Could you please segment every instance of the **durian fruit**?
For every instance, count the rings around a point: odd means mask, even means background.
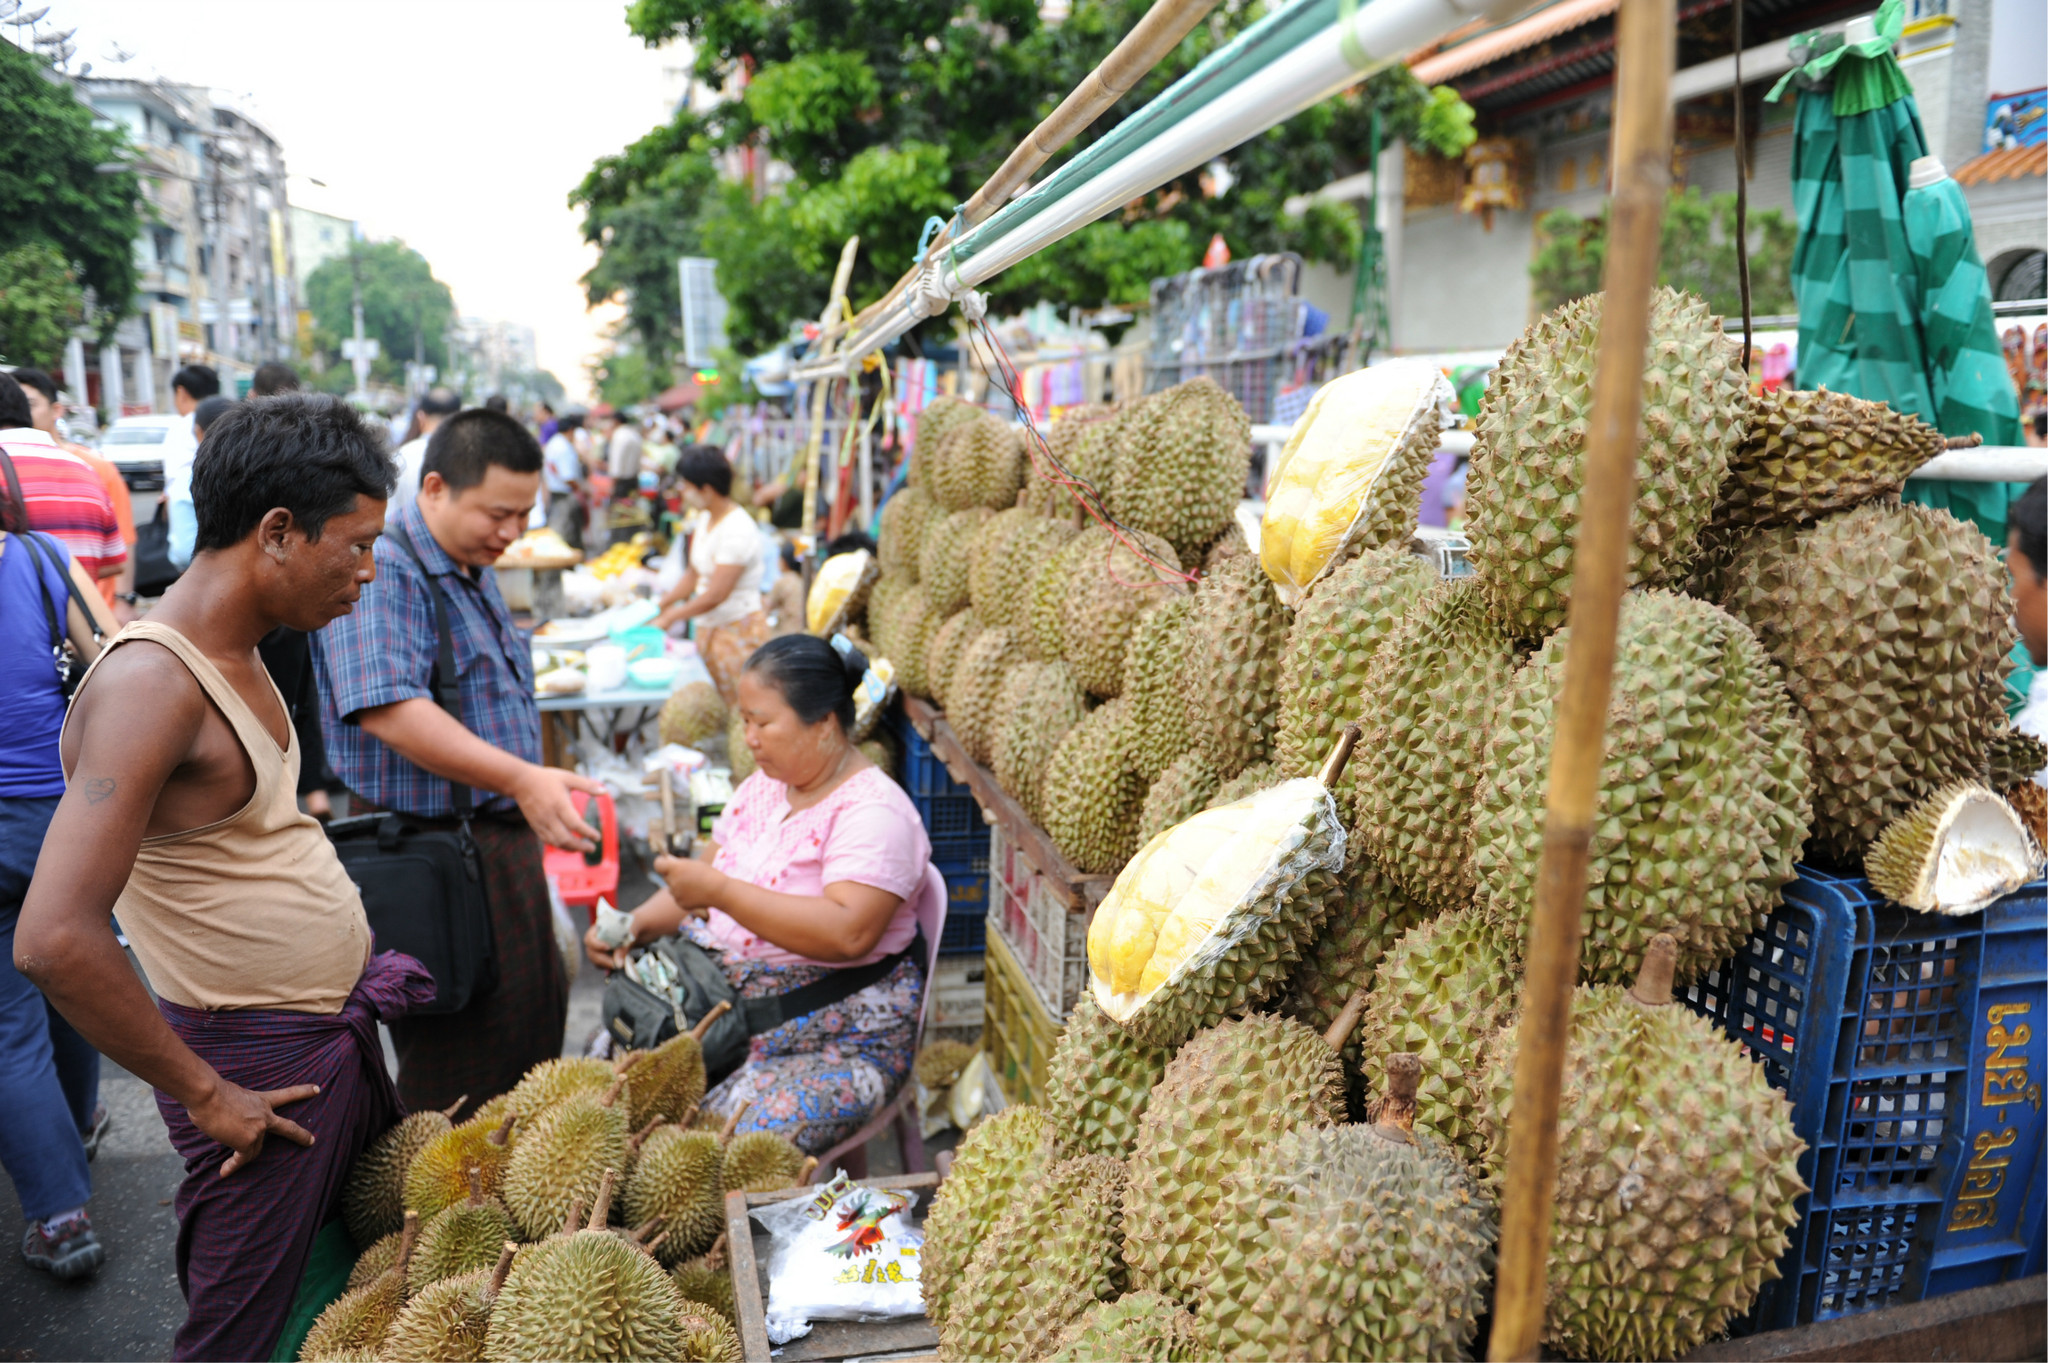
[[[1291,620],[1260,565],[1246,555],[1225,560],[1197,589],[1187,630],[1186,675],[1189,683],[1181,689],[1192,747],[1203,753],[1225,778],[1268,759],[1279,712],[1280,665]]]
[[[484,1269],[497,1261],[499,1247],[516,1234],[510,1218],[499,1201],[484,1194],[480,1172],[473,1168],[468,1199],[435,1214],[422,1228],[408,1268],[408,1290],[415,1295],[430,1284]]]
[[[1472,545],[1469,556],[1498,624],[1517,638],[1537,640],[1566,622],[1603,298],[1596,293],[1563,305],[1538,320],[1508,348],[1482,399],[1468,485],[1467,529]],[[1749,392],[1738,352],[1702,299],[1662,287],[1653,295],[1648,348],[1645,354],[1629,583],[1654,587],[1682,582],[1700,531],[1711,519],[1731,453],[1744,434],[1749,418]]]
[[[1417,1129],[1444,1142],[1470,1163],[1485,1158],[1486,1044],[1518,1014],[1521,965],[1504,933],[1474,910],[1466,909],[1420,923],[1390,945],[1379,963],[1357,1033],[1365,1075],[1381,1074],[1396,1055],[1415,1055],[1422,1066],[1415,1124]]]
[[[966,449],[969,430],[987,417],[986,413],[977,412],[971,420],[960,422],[927,446],[921,457],[923,484],[941,511],[950,515],[973,507],[972,460]]]
[[[355,1159],[343,1188],[342,1207],[344,1222],[358,1248],[365,1249],[379,1239],[402,1228],[405,1209],[404,1192],[407,1172],[414,1159],[434,1138],[453,1130],[452,1116],[468,1100],[464,1096],[444,1111],[427,1111],[410,1114],[370,1143]]]
[[[1002,1215],[1023,1192],[1038,1181],[1052,1158],[1054,1134],[1049,1116],[1037,1106],[1020,1103],[976,1124],[958,1146],[952,1169],[936,1193],[925,1222],[919,1276],[927,1317],[943,1329],[972,1256]]]
[[[1043,652],[1032,618],[1033,587],[1038,574],[1079,531],[1071,519],[1058,521],[1029,516],[992,552],[985,553],[985,575],[993,584],[975,597],[978,607],[986,597],[986,605],[978,610],[986,625],[1013,629],[1030,655],[1045,661],[1057,658],[1058,654]]]
[[[1126,653],[1121,694],[1130,700],[1134,727],[1133,766],[1148,783],[1156,781],[1193,746],[1189,731],[1187,694],[1193,690],[1184,671],[1192,648],[1188,627],[1195,608],[1193,597],[1175,592],[1148,609],[1135,628]],[[1219,688],[1213,691],[1204,677],[1201,694],[1206,698],[1228,692]]]
[[[978,614],[970,607],[957,611],[945,621],[931,638],[924,662],[924,670],[932,700],[943,709],[950,708],[949,683],[962,655],[983,630]]]
[[[908,486],[891,496],[880,510],[878,556],[885,577],[897,576],[908,585],[916,583],[923,540],[928,521],[934,513],[943,514],[924,490],[914,486]]]
[[[588,1057],[570,1057],[544,1061],[532,1067],[506,1097],[509,1110],[518,1115],[521,1138],[531,1129],[533,1122],[549,1108],[577,1094],[602,1094],[618,1075],[612,1062]]]
[[[1071,558],[1059,611],[1061,637],[1059,655],[1071,664],[1076,680],[1093,695],[1106,699],[1116,696],[1122,688],[1126,651],[1132,634],[1145,611],[1168,596],[1183,591],[1178,557],[1163,539],[1140,532],[1113,532],[1092,526],[1075,538],[1079,556]]]
[[[607,1171],[626,1167],[630,1114],[619,1100],[626,1081],[620,1077],[602,1094],[577,1093],[543,1112],[517,1142],[501,1190],[502,1199],[523,1239],[538,1239],[558,1227],[572,1202],[593,1200]]]
[[[1260,540],[1260,558],[1281,599],[1292,606],[1349,548],[1405,545],[1417,522],[1422,485],[1438,446],[1442,424],[1440,404],[1451,396],[1449,384],[1435,364],[1419,359],[1396,359],[1337,378],[1319,388],[1289,438],[1271,477]]]
[[[1087,714],[1087,699],[1063,662],[1017,666],[1005,688],[1005,700],[992,747],[992,768],[1000,785],[1041,825],[1047,822],[1047,812],[1041,800],[1046,769],[1055,750]]]
[[[875,555],[862,549],[829,556],[819,568],[806,595],[804,625],[808,632],[826,638],[849,629],[865,618],[867,603],[880,572]]]
[[[856,749],[876,768],[892,778],[900,781],[901,761],[901,747],[891,732],[885,727],[878,727],[870,737],[856,744]]]
[[[1105,1013],[1140,1043],[1168,1047],[1266,997],[1284,981],[1331,910],[1345,853],[1345,835],[1332,798],[1320,779],[1297,779],[1195,816],[1151,841],[1124,869],[1094,915],[1088,934],[1090,988]],[[1341,768],[1343,746],[1332,762]]]
[[[1987,741],[1984,775],[1984,782],[1996,790],[2007,790],[2024,782],[2031,782],[2035,775],[2048,768],[2048,745],[2035,736],[2009,728],[1994,733]]]
[[[731,712],[727,732],[727,760],[731,775],[731,782],[735,788],[757,770],[757,762],[745,741],[745,722],[743,714],[735,707]]]
[[[672,1124],[659,1127],[645,1139],[622,1194],[627,1222],[637,1225],[661,1216],[668,1235],[659,1249],[659,1258],[668,1265],[705,1251],[724,1229],[722,1169],[724,1148],[721,1133]]]
[[[926,1043],[914,1059],[913,1070],[918,1080],[929,1091],[935,1093],[954,1084],[978,1052],[978,1048],[963,1042],[941,1038]]]
[[[1747,626],[1710,604],[1662,591],[1640,591],[1624,597],[1620,614],[1599,797],[1590,844],[1580,978],[1609,984],[1628,979],[1654,933],[1672,932],[1680,946],[1679,977],[1688,982],[1735,953],[1778,902],[1780,887],[1791,878],[1810,823],[1810,771],[1803,727],[1773,664]],[[1554,634],[1516,678],[1496,724],[1476,816],[1473,866],[1482,906],[1520,940],[1534,911],[1552,745],[1570,632]]]
[[[1168,766],[1147,791],[1139,820],[1138,841],[1141,847],[1151,842],[1153,838],[1209,807],[1222,783],[1216,771],[1201,753],[1188,752]]]
[[[2001,703],[2001,680],[2012,631],[2006,580],[1991,545],[1974,526],[1919,505],[1868,503],[1804,529],[1764,529],[1751,536],[1725,574],[1730,588],[1722,604],[1751,626],[1784,673],[1786,686],[1806,717],[1813,755],[1813,845],[1823,856],[1850,866],[1889,823],[1946,784],[1978,778],[1992,738],[2008,728]]]
[[[682,1344],[679,1320],[681,1300],[663,1267],[631,1240],[606,1229],[611,1179],[607,1177],[586,1229],[529,1245],[517,1256],[492,1309],[485,1342],[485,1358],[500,1363],[537,1359],[670,1359],[679,1357]]]
[[[368,1285],[387,1272],[396,1264],[404,1241],[404,1234],[401,1230],[382,1237],[360,1253],[345,1284],[345,1291],[352,1291]]]
[[[657,1118],[673,1120],[696,1108],[703,1100],[707,1082],[701,1041],[713,1024],[732,1008],[729,1003],[722,1001],[713,1005],[695,1025],[646,1052],[629,1057],[619,1071],[625,1076],[629,1126],[636,1131]]]
[[[1131,1292],[1112,1302],[1096,1302],[1067,1325],[1046,1363],[1193,1363],[1199,1356],[1196,1321],[1174,1300],[1156,1292]]]
[[[987,508],[977,508],[955,512],[929,525],[920,554],[919,580],[929,609],[942,620],[969,605],[969,545],[989,514]]]
[[[728,720],[727,706],[711,683],[698,681],[685,684],[671,693],[661,710],[659,721],[660,736],[663,743],[673,743],[695,748],[703,746],[711,737],[724,731]]]
[[[1671,997],[1677,943],[1661,936],[1653,940],[1634,986],[1581,986],[1573,997],[1570,1043],[1558,1108],[1555,1222],[1549,1257],[1545,1343],[1568,1358],[1603,1359],[1673,1358],[1720,1334],[1729,1320],[1748,1310],[1763,1282],[1774,1278],[1805,1188],[1796,1167],[1804,1145],[1793,1130],[1790,1103],[1742,1047]],[[1489,1070],[1489,1163],[1496,1176],[1505,1166],[1517,1028],[1497,1037]]]
[[[1088,565],[1105,557],[1110,543],[1103,534],[1086,534],[1077,529],[1034,569],[1022,564],[1032,579],[1023,600],[1035,656],[1046,661],[1064,660],[1067,634],[1063,618],[1068,596],[1076,589],[1069,580],[1094,569]]]
[[[946,1361],[1041,1357],[1053,1348],[1067,1324],[1093,1302],[1114,1300],[1123,1287],[1122,1203],[1128,1174],[1122,1161],[1102,1155],[1083,1155],[1053,1162],[1017,1196],[970,1259],[940,1333],[940,1357]]]
[[[1759,526],[1806,522],[1884,496],[1896,495],[1912,471],[1945,451],[1943,434],[1912,415],[1893,411],[1888,405],[1840,393],[1779,389],[1756,396],[1742,441],[1732,453],[1713,519],[1715,526]]]
[[[1228,559],[1252,553],[1242,525],[1234,516],[1231,521],[1202,554],[1203,573],[1213,572]]]
[[[1045,829],[1063,855],[1085,874],[1114,874],[1137,851],[1136,830],[1146,786],[1129,755],[1135,737],[1127,699],[1118,698],[1103,704],[1080,720],[1051,753],[1039,789]]]
[[[930,684],[924,666],[932,638],[944,622],[945,616],[929,608],[925,588],[920,585],[908,589],[892,604],[889,631],[891,642],[885,645],[885,654],[895,666],[899,686],[909,694],[930,697]]]
[[[437,1281],[418,1291],[394,1319],[376,1355],[381,1363],[482,1363],[491,1309],[514,1262],[516,1247],[509,1239],[500,1246],[494,1267]]]
[[[404,1206],[428,1218],[462,1201],[469,1193],[473,1170],[481,1184],[481,1196],[495,1195],[510,1159],[517,1114],[507,1111],[503,1118],[494,1121],[482,1113],[428,1141],[406,1170],[402,1196]]]
[[[1170,1047],[1141,1045],[1103,1012],[1091,992],[1083,991],[1071,1011],[1047,1067],[1045,1108],[1053,1123],[1061,1155],[1100,1154],[1121,1160],[1129,1154],[1150,1094],[1173,1055]]]
[[[681,1339],[676,1357],[682,1363],[744,1363],[744,1348],[737,1330],[730,1322],[711,1311],[698,1308],[696,1303],[686,1301],[679,1312],[678,1325]]]
[[[870,594],[867,610],[867,632],[872,641],[869,656],[891,658],[892,664],[898,641],[893,630],[895,613],[900,606],[902,597],[915,585],[914,577],[900,572],[885,572]]]
[[[756,1130],[733,1136],[723,1150],[720,1169],[720,1184],[725,1191],[767,1192],[797,1186],[816,1162],[779,1133],[766,1130]]]
[[[1983,785],[1966,782],[1943,788],[1886,828],[1864,857],[1864,871],[1873,888],[1888,898],[1919,911],[1958,915],[1975,913],[2034,878],[2041,866],[2040,849],[2011,804]]]
[[[1250,421],[1239,402],[1206,376],[1157,392],[1121,420],[1113,475],[1108,489],[1110,510],[1119,522],[1167,541],[1182,561],[1190,561],[1222,531],[1245,492],[1250,460]]]
[[[932,469],[932,458],[937,446],[951,431],[982,416],[982,408],[950,394],[939,394],[917,414],[912,456],[906,479],[911,486],[929,489]]]
[[[670,1276],[685,1304],[692,1303],[709,1308],[730,1323],[737,1322],[735,1291],[729,1264],[724,1251],[725,1237],[722,1233],[705,1255],[678,1263]]]
[[[1068,478],[1085,479],[1105,496],[1114,467],[1112,462],[1118,409],[1108,404],[1084,403],[1068,409],[1048,427],[1045,437],[1048,452],[1055,462],[1041,466],[1035,461],[1027,473],[1026,490],[1027,504],[1042,517],[1073,517],[1080,489],[1070,486]]]
[[[1020,506],[1008,506],[983,522],[971,546],[969,574],[970,605],[980,619],[991,627],[1009,627],[1017,623],[1008,619],[993,619],[994,613],[1005,610],[1013,598],[1006,593],[1003,575],[1008,569],[1007,548],[1012,538],[1040,518]]]
[[[1258,1014],[1230,1019],[1194,1036],[1174,1056],[1148,1102],[1129,1161],[1129,1182],[1124,1203],[1124,1252],[1132,1289],[1159,1291],[1192,1308],[1217,1265],[1212,1257],[1223,1188],[1232,1172],[1289,1129],[1336,1124],[1345,1118],[1344,1075],[1337,1049],[1358,1017],[1356,1004],[1323,1036],[1290,1019]]]
[[[1274,764],[1262,763],[1249,768],[1221,784],[1204,807],[1213,809],[1237,802],[1277,784],[1284,779]]]
[[[968,487],[974,505],[998,510],[1015,505],[1023,484],[1026,466],[1022,434],[1008,422],[991,414],[980,419],[969,429],[959,453],[964,456]]]
[[[395,1318],[406,1304],[408,1264],[419,1232],[418,1214],[408,1211],[403,1213],[400,1248],[392,1266],[366,1285],[346,1292],[323,1310],[303,1340],[298,1356],[302,1363],[338,1363],[345,1359],[374,1357]]]
[[[1330,916],[1290,975],[1280,1001],[1282,1011],[1318,1031],[1330,1027],[1354,994],[1372,989],[1383,956],[1403,934],[1431,917],[1433,911],[1398,888],[1352,838],[1347,844],[1345,866],[1340,877],[1341,887]],[[1363,1094],[1363,1048],[1356,1032],[1343,1047],[1347,1070],[1354,1082],[1354,1097]]]
[[[1449,1148],[1413,1127],[1417,1063],[1404,1055],[1386,1073],[1386,1097],[1374,1124],[1291,1131],[1241,1165],[1229,1181],[1220,1215],[1216,1269],[1201,1306],[1200,1322],[1208,1354],[1222,1358],[1333,1361],[1465,1358],[1486,1309],[1497,1232],[1490,1200]]]
[[[1362,736],[1352,768],[1357,832],[1379,865],[1410,895],[1439,908],[1452,908],[1470,900],[1473,885],[1467,862],[1472,847],[1474,810],[1496,712],[1508,693],[1517,662],[1512,640],[1487,613],[1481,583],[1463,576],[1433,584],[1388,635],[1375,656],[1363,691]]]
[[[1022,649],[1009,629],[988,629],[977,636],[962,655],[949,687],[946,711],[948,721],[970,758],[984,766],[993,759],[993,732],[1002,689],[1010,671],[1024,661]]]
[[[1428,561],[1397,546],[1370,549],[1334,569],[1314,586],[1297,607],[1282,656],[1275,758],[1281,773],[1300,777],[1314,773],[1345,723],[1357,719],[1363,707],[1367,675],[1380,646],[1409,609],[1437,579]],[[1340,800],[1348,806],[1355,774],[1348,774],[1339,788]]]

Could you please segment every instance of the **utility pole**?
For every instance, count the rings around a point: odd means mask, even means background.
[[[372,352],[365,334],[359,227],[351,223],[350,258],[353,282],[352,301],[353,339],[348,348],[356,383],[350,399],[361,407],[369,404],[367,388]]]

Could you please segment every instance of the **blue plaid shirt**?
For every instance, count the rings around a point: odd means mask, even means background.
[[[331,765],[350,790],[384,807],[428,818],[453,814],[452,782],[423,770],[362,730],[357,721],[361,711],[411,698],[434,699],[431,681],[438,650],[433,604],[425,581],[409,555],[388,534],[375,545],[376,576],[351,614],[338,618],[311,637],[321,692],[322,723]],[[460,685],[463,726],[493,745],[527,761],[540,762],[540,726],[528,640],[514,625],[491,570],[473,574],[450,559],[430,534],[415,503],[400,509],[394,523],[407,531],[428,572],[438,578],[449,600],[451,632]],[[517,809],[511,798],[478,790],[472,795],[480,812]]]

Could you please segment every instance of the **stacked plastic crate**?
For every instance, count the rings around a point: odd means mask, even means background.
[[[996,828],[990,833],[991,897],[988,919],[990,931],[999,936],[1055,1027],[1063,1024],[1086,982],[1088,913],[1074,909],[1022,850]]]
[[[903,749],[901,780],[926,829],[934,863],[946,882],[948,905],[933,988],[933,1011],[927,1027],[936,1035],[969,1041],[981,1029],[985,984],[984,953],[986,925],[990,907],[990,832],[969,787],[954,781],[931,747],[897,709],[891,712],[888,721]]]

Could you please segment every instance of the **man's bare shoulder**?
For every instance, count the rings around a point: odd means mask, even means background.
[[[169,648],[144,638],[121,643],[99,663],[77,697],[73,707],[82,719],[86,714],[116,714],[134,712],[158,723],[175,725],[184,720],[195,724],[207,708],[206,696],[190,670]]]

